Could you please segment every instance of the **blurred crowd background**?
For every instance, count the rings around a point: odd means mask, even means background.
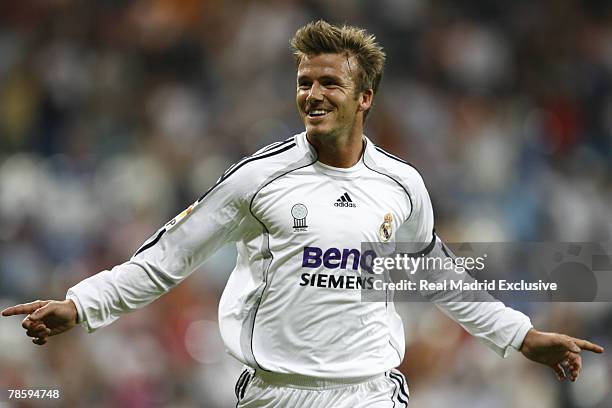
[[[34,299],[63,298],[67,289],[85,277],[128,259],[155,230],[199,197],[231,163],[269,143],[303,131],[295,106],[295,69],[287,41],[302,24],[318,18],[361,26],[375,34],[388,55],[386,71],[366,131],[377,144],[413,163],[423,174],[435,206],[437,231],[446,241],[519,241],[610,242],[612,226],[612,3],[602,0],[484,1],[417,0],[257,1],[185,0],[119,1],[28,0],[0,3],[0,307]],[[32,345],[21,330],[19,318],[0,318],[0,406],[141,407],[234,407],[233,389],[241,366],[225,354],[216,323],[218,299],[234,263],[234,249],[226,247],[176,289],[153,304],[91,335],[77,329],[40,347]],[[408,376],[414,407],[612,407],[612,355],[584,356],[585,369],[579,382],[559,384],[551,371],[527,361],[517,354],[504,361],[428,304],[398,304],[406,325],[407,355],[400,369]],[[612,307],[606,303],[514,304],[529,314],[539,328],[588,338],[611,349]],[[62,401],[7,401],[6,389],[58,388]]]

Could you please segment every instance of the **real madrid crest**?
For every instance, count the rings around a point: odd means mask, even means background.
[[[379,229],[378,234],[381,241],[385,243],[389,241],[392,237],[393,229],[392,225],[393,217],[391,213],[387,213],[384,217],[384,220]]]

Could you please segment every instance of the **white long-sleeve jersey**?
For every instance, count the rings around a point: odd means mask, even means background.
[[[404,238],[416,242],[431,242],[433,230],[433,213],[429,197],[421,177],[413,167],[377,147],[366,138],[362,159],[352,168],[334,168],[320,163],[314,149],[302,133],[285,141],[270,145],[230,167],[212,188],[190,207],[159,230],[127,262],[83,280],[68,291],[67,298],[75,301],[80,322],[90,331],[106,326],[124,313],[143,307],[177,285],[222,245],[235,241],[238,253],[236,265],[222,294],[219,309],[219,320],[222,337],[230,354],[255,369],[325,378],[364,377],[381,373],[399,365],[404,355],[404,332],[401,320],[390,302],[361,302],[361,290],[364,284],[359,265],[361,243],[393,239],[401,226]],[[531,325],[526,316],[497,302],[467,303],[437,304],[447,314],[502,356],[512,347],[518,348]]]

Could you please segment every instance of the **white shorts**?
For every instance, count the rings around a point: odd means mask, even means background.
[[[403,408],[407,407],[409,396],[408,386],[404,376],[398,370],[394,369],[373,377],[350,379],[326,380],[296,375],[289,375],[279,374],[245,368],[238,379],[235,389],[238,400],[236,407],[241,408],[390,408]]]

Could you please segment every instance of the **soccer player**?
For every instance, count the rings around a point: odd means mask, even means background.
[[[377,147],[362,132],[382,75],[385,55],[375,39],[363,30],[351,26],[337,27],[320,20],[300,28],[291,41],[297,65],[297,107],[306,131],[266,147],[230,167],[205,194],[146,241],[129,261],[87,278],[68,290],[65,301],[37,301],[6,308],[2,315],[28,314],[21,325],[38,346],[79,324],[92,332],[111,323],[123,314],[141,308],[176,286],[223,244],[235,241],[238,253],[236,265],[222,295],[219,308],[220,331],[229,353],[246,366],[235,385],[239,407],[364,407],[387,408],[407,406],[409,395],[404,376],[396,368],[404,358],[404,335],[402,323],[391,302],[361,302],[361,290],[367,284],[360,272],[361,242],[394,242],[401,231],[401,239],[425,243],[419,252],[433,256],[446,256],[434,231],[434,218],[429,196],[419,173],[409,164]],[[581,349],[601,353],[603,348],[582,339],[534,330],[528,317],[498,302],[438,302],[438,307],[503,357],[516,348],[528,358],[551,367],[559,378],[576,380],[581,370]]]

